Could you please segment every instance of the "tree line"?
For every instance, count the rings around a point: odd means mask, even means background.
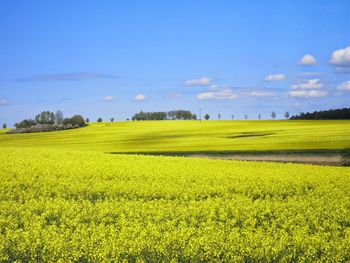
[[[39,124],[50,125],[69,125],[82,127],[86,126],[84,119],[81,115],[75,115],[69,118],[64,118],[62,111],[58,110],[56,113],[48,111],[44,111],[36,115],[34,119],[25,119],[20,122],[16,123],[14,125],[16,129],[25,128],[29,128]]]
[[[135,121],[152,120],[197,120],[197,115],[190,112],[191,111],[185,110],[172,110],[174,111],[164,112],[145,112],[141,111],[137,113],[132,116],[131,120]]]
[[[295,115],[290,118],[292,120],[320,120],[325,119],[323,120],[340,119],[350,119],[350,108],[344,108],[340,109],[334,109],[319,111],[310,112],[302,113]]]

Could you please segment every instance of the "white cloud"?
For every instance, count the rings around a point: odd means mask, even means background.
[[[317,62],[316,58],[313,56],[309,54],[307,54],[303,56],[299,61],[299,65],[308,66],[315,65]]]
[[[144,101],[146,98],[147,97],[143,94],[137,94],[134,98],[135,101]]]
[[[318,89],[323,87],[323,83],[319,80],[321,79],[311,79],[306,81],[305,81],[298,84],[295,84],[290,87],[293,89]]]
[[[347,81],[337,86],[337,90],[340,91],[350,91],[350,81]]]
[[[231,89],[227,88],[221,88],[216,85],[212,85],[208,90],[208,91],[200,93],[197,95],[197,99],[200,100],[214,100],[223,99],[230,100],[238,98],[238,95],[233,93],[233,92]]]
[[[299,90],[295,91],[290,91],[289,94],[290,96],[295,97],[300,97],[309,98],[307,97],[316,98],[328,96],[328,92],[324,91],[314,90]]]
[[[330,62],[335,65],[339,67],[345,67],[350,66],[350,46],[343,49],[340,49],[332,52],[331,58]]]
[[[3,106],[10,105],[9,101],[5,99],[0,99],[0,106]]]
[[[286,77],[286,75],[284,74],[270,74],[265,77],[265,81],[280,81],[285,79]]]
[[[105,96],[103,99],[104,101],[109,102],[114,100],[115,98],[112,96]]]
[[[196,79],[187,80],[186,83],[185,81],[186,86],[207,86],[211,84],[211,78],[204,76],[203,77]]]
[[[250,96],[257,97],[271,97],[277,95],[273,92],[261,91],[253,91],[249,93]]]

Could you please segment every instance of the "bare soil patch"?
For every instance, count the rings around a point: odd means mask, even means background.
[[[267,154],[269,153],[263,154],[222,154],[218,155],[212,154],[205,154],[197,153],[195,154],[189,154],[188,157],[199,158],[219,159],[230,160],[256,161],[284,162],[303,163],[309,164],[326,165],[340,165],[341,163],[342,156],[339,154],[326,155],[322,154],[311,154],[313,155],[305,154]]]

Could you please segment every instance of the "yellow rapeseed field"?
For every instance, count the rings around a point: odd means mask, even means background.
[[[275,121],[156,121],[101,123],[94,123],[85,128],[56,132],[24,134],[4,134],[4,130],[0,131],[0,147],[27,147],[53,148],[107,152],[116,152],[120,153],[129,152],[215,152],[270,151],[333,151],[350,148],[350,120],[316,121]]]
[[[345,167],[331,167],[306,165],[195,159],[180,157],[162,157],[135,155],[110,155],[105,153],[16,147],[1,147],[0,155],[0,262],[159,262],[200,262],[209,261],[240,262],[350,262],[350,169]]]

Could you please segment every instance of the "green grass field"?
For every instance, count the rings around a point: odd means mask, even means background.
[[[128,154],[107,154],[112,153],[221,152],[317,151],[322,152],[340,151],[350,146],[350,121],[206,121],[162,121],[158,122],[132,122],[92,124],[85,128],[58,132],[7,135],[3,129],[0,133],[0,262],[330,262],[350,262],[350,168],[312,165],[233,161],[177,157],[151,156]]]
[[[85,128],[58,132],[7,135],[0,132],[0,147],[10,146],[12,147],[21,146],[83,150],[106,152],[211,152],[268,151],[291,151],[324,150],[335,151],[350,147],[350,121],[201,121],[147,121],[143,122],[124,122],[92,124]]]

